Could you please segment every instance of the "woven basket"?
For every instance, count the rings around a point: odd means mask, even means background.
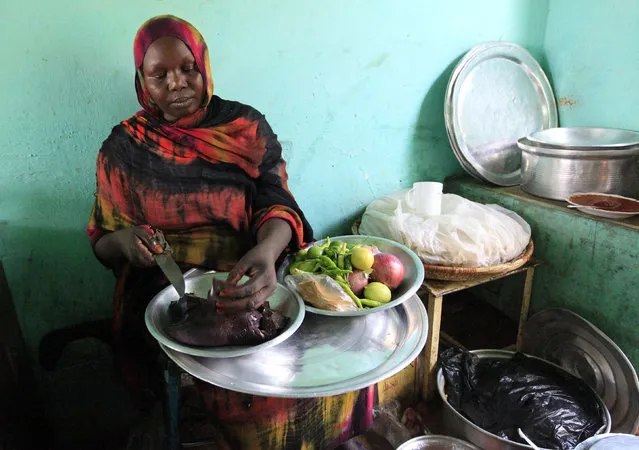
[[[468,281],[509,272],[519,268],[528,262],[532,256],[534,249],[534,244],[532,238],[524,251],[517,257],[509,262],[493,266],[481,267],[461,267],[424,264],[425,276],[426,279],[449,281]]]
[[[484,267],[465,267],[451,266],[427,264],[423,264],[425,272],[425,279],[448,281],[468,281],[509,272],[518,269],[529,261],[534,251],[534,244],[532,238],[528,245],[520,255],[509,262],[497,265]],[[351,230],[353,234],[359,234],[359,226],[360,222],[356,221],[352,226]]]

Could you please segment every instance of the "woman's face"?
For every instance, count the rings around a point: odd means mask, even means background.
[[[186,45],[179,39],[172,37],[163,37],[153,42],[148,49],[143,60],[142,70],[146,87],[152,99],[162,112],[165,120],[172,122],[195,112],[202,104],[204,93],[204,84],[203,79],[196,65],[194,57]]]

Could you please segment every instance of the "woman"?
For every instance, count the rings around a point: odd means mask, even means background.
[[[88,231],[97,258],[117,275],[114,304],[117,359],[138,406],[148,409],[154,404],[161,385],[156,361],[160,352],[144,326],[143,315],[148,301],[168,283],[154,264],[152,253],[157,251],[146,225],[162,230],[183,270],[194,266],[229,272],[228,279],[234,286],[221,292],[238,308],[258,307],[276,288],[276,262],[286,248],[293,250],[312,239],[312,230],[287,187],[287,175],[278,140],[263,116],[251,107],[214,96],[207,47],[200,33],[188,23],[171,15],[152,18],[137,31],[134,47],[136,93],[143,109],[114,128],[99,152],[97,164],[97,192]],[[197,382],[196,415],[212,436],[194,436],[198,439],[214,437],[218,448],[239,449],[331,448],[354,434],[353,412],[364,418],[364,426],[370,425],[372,390],[324,399],[276,399],[248,396]],[[236,285],[244,274],[251,278],[244,285]]]

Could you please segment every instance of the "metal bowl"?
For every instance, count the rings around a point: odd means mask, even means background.
[[[423,264],[416,254],[406,246],[386,238],[363,235],[344,235],[330,238],[332,241],[337,240],[346,242],[350,244],[356,244],[375,245],[381,252],[391,254],[399,258],[405,269],[404,280],[394,291],[390,302],[378,307],[344,312],[330,311],[317,308],[305,304],[306,311],[318,314],[332,316],[361,316],[374,313],[397,306],[415,294],[422,284],[424,279],[424,268]],[[294,255],[289,255],[278,269],[277,275],[279,283],[284,283],[284,278],[288,273],[288,268],[294,259]],[[322,244],[327,240],[319,240],[312,245]],[[295,290],[295,295],[302,299]]]
[[[400,445],[396,450],[465,450],[480,450],[478,447],[468,442],[448,436],[438,435],[426,435],[424,436],[419,436],[409,440]]]
[[[639,134],[631,131],[595,128],[555,128],[536,133],[518,140],[518,145],[522,152],[522,190],[532,195],[555,200],[565,200],[575,192],[596,192],[636,197],[639,193]]]
[[[272,309],[280,312],[290,320],[283,331],[275,338],[257,345],[239,346],[197,347],[183,344],[174,340],[166,331],[170,319],[168,311],[170,303],[178,299],[178,295],[174,288],[169,286],[158,293],[148,304],[145,313],[145,323],[150,334],[161,344],[169,348],[185,354],[200,357],[223,358],[233,358],[239,356],[248,355],[275,346],[291,337],[302,324],[305,314],[303,303],[284,285],[278,284],[274,292],[268,300]],[[211,286],[213,278],[226,279],[229,273],[212,271],[201,273],[185,273],[185,282],[186,292],[201,297],[206,297]],[[243,277],[241,283],[247,281],[248,277]]]
[[[565,149],[576,149],[591,148],[595,147],[603,149],[624,149],[639,148],[639,133],[634,131],[621,129],[585,127],[561,127],[559,128],[551,128],[534,132],[527,136],[528,140],[535,145],[542,146],[552,146]]]
[[[437,376],[437,385],[439,394],[444,404],[443,413],[443,420],[445,429],[452,435],[469,441],[481,448],[496,450],[509,450],[532,449],[533,447],[508,440],[493,434],[477,426],[450,405],[445,392],[445,381],[442,369],[439,369]],[[470,352],[482,359],[504,360],[512,358],[515,352],[503,350],[494,350],[475,350]],[[602,410],[604,425],[596,434],[606,433],[610,432],[611,417],[602,399],[593,391]],[[564,369],[543,359],[528,355],[529,358],[533,358],[557,369],[571,376],[568,372]],[[542,450],[551,450],[549,449],[539,449]]]

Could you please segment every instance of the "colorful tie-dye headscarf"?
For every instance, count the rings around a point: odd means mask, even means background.
[[[201,119],[203,111],[208,104],[213,94],[213,80],[211,72],[207,45],[199,31],[189,23],[172,15],[165,15],[152,18],[145,22],[137,32],[134,42],[134,60],[136,69],[135,84],[138,100],[144,110],[158,117],[162,113],[153,103],[146,88],[141,70],[146,52],[153,42],[162,37],[174,37],[184,42],[194,56],[198,70],[203,78],[205,92],[201,111],[194,113]]]

